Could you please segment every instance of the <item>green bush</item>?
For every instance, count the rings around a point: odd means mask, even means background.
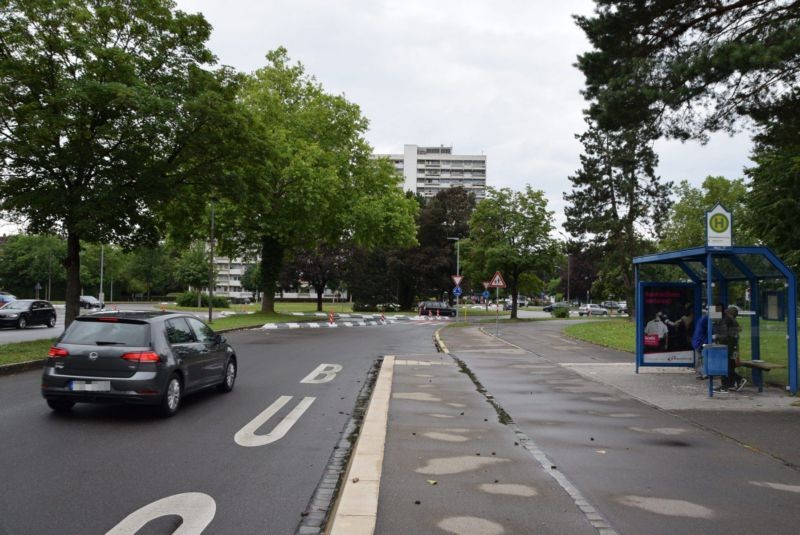
[[[552,310],[551,315],[556,318],[569,318],[569,308],[565,307],[557,307]]]
[[[197,307],[197,292],[189,291],[178,295],[176,301],[179,306],[186,307]],[[219,296],[213,296],[213,307],[218,308],[229,308],[230,304],[227,298]],[[208,307],[208,295],[204,293],[205,294],[201,294],[201,307]]]
[[[353,307],[353,312],[372,312],[376,311],[376,306],[375,304],[359,302],[354,302]]]

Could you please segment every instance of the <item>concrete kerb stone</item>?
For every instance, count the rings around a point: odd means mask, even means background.
[[[341,494],[332,517],[330,535],[372,535],[376,525],[380,482],[388,421],[388,414],[394,368],[394,356],[385,356],[383,361],[356,446],[347,470]]]

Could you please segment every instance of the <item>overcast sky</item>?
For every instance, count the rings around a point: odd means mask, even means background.
[[[359,105],[371,124],[367,139],[379,153],[401,153],[404,144],[452,145],[456,154],[487,154],[487,184],[521,190],[526,184],[545,191],[558,222],[563,222],[563,193],[569,189],[568,176],[578,168],[581,147],[573,136],[584,129],[581,110],[586,106],[579,92],[583,86],[582,74],[572,66],[577,55],[589,49],[586,39],[570,17],[574,14],[591,14],[593,2],[582,0],[440,0],[435,2],[416,0],[177,0],[180,10],[203,13],[214,29],[209,46],[222,63],[248,73],[265,65],[265,52],[281,45],[332,93],[342,94]],[[751,147],[747,138],[718,135],[707,145],[659,142],[660,176],[676,182],[686,179],[698,186],[706,175],[741,176]]]

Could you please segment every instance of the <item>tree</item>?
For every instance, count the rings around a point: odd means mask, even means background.
[[[261,286],[264,290],[262,308],[266,312],[274,312],[274,292],[288,249],[295,247],[310,247],[321,242],[333,246],[345,242],[368,248],[387,243],[413,243],[415,202],[405,197],[399,186],[401,179],[388,161],[373,159],[371,149],[363,137],[367,124],[358,107],[341,96],[328,95],[315,80],[307,75],[301,64],[290,65],[286,50],[280,48],[267,54],[268,66],[258,70],[248,79],[241,96],[251,122],[248,144],[239,149],[246,156],[239,171],[243,184],[236,205],[221,206],[220,224],[224,248],[241,254],[252,253],[260,258]]]
[[[0,15],[0,154],[4,158],[0,174],[0,209],[33,232],[55,232],[66,238],[66,325],[77,316],[80,285],[80,242],[117,243],[129,248],[141,243],[155,243],[160,231],[160,217],[165,206],[183,198],[181,191],[212,180],[226,154],[222,125],[229,124],[229,106],[233,99],[233,78],[227,70],[213,72],[203,69],[215,60],[205,45],[212,27],[199,15],[176,11],[173,1],[119,2],[115,0],[40,2],[7,0]]]
[[[214,269],[209,274],[209,254],[205,246],[202,242],[197,242],[189,248],[181,252],[175,263],[175,274],[174,278],[177,283],[196,289],[197,293],[197,307],[201,308],[201,288],[209,286],[209,275],[216,281],[216,274]]]
[[[0,247],[0,288],[20,297],[34,297],[36,283],[41,285],[40,297],[47,299],[54,299],[63,295],[65,278],[63,270],[58,269],[58,265],[63,259],[66,253],[66,245],[64,241],[56,236],[40,235],[15,235],[9,237]]]
[[[682,139],[692,136],[703,138],[707,131],[733,127],[738,118],[777,101],[800,81],[797,60],[800,55],[800,12],[795,1],[787,0],[733,0],[676,2],[672,1],[634,2],[623,0],[596,0],[596,11],[593,17],[575,17],[595,49],[580,56],[578,66],[586,77],[586,98],[592,102],[590,114],[606,129],[614,130],[642,124],[647,118],[658,119],[660,130]]]
[[[260,281],[261,279],[259,271],[260,269],[258,264],[250,264],[245,269],[240,281],[243,289],[250,292],[254,300],[258,298],[258,293],[264,290],[260,286]]]
[[[456,273],[457,261],[456,241],[449,238],[465,239],[469,232],[469,220],[475,207],[475,196],[462,187],[455,187],[441,190],[433,197],[427,200],[420,198],[422,204],[417,221],[417,236],[418,246],[388,250],[386,259],[389,273],[397,284],[397,299],[402,309],[407,310],[412,308],[415,297],[438,299],[454,287],[450,276]],[[467,289],[471,281],[465,280],[461,287]]]
[[[651,147],[652,134],[647,128],[614,132],[604,131],[588,120],[590,128],[579,137],[584,147],[584,153],[581,157],[581,168],[570,178],[573,190],[564,197],[569,204],[565,210],[567,220],[564,226],[573,235],[601,247],[605,254],[604,264],[618,268],[621,273],[629,304],[634,302],[634,285],[632,259],[640,249],[644,234],[659,236],[669,207],[671,183],[662,183],[655,173],[657,158]]]
[[[488,280],[494,271],[501,271],[507,286],[507,291],[512,297],[511,318],[517,318],[517,299],[519,287],[526,274],[536,275],[540,279],[546,279],[554,269],[559,255],[559,244],[549,236],[553,228],[553,213],[547,210],[547,202],[542,191],[535,191],[528,185],[523,192],[514,192],[509,189],[488,189],[486,199],[478,204],[470,220],[470,237],[462,247],[471,272],[483,274],[482,280]]]
[[[135,288],[141,293],[145,294],[145,299],[149,301],[152,295],[164,295],[169,292],[180,288],[175,281],[175,253],[163,244],[153,246],[137,248],[128,255],[129,259],[127,269],[127,274]]]
[[[670,209],[667,223],[664,227],[663,238],[660,245],[663,250],[674,250],[705,245],[705,212],[713,208],[717,203],[721,203],[732,212],[735,224],[736,241],[740,244],[751,244],[752,242],[745,225],[745,202],[747,198],[747,187],[742,179],[729,180],[723,177],[708,176],[699,188],[691,186],[688,181],[683,181],[676,187],[677,199]]]
[[[790,265],[796,270],[800,269],[800,235],[792,227],[800,210],[800,141],[797,136],[800,126],[800,91],[795,90],[774,106],[765,108],[755,116],[762,131],[755,137],[756,144],[751,158],[757,165],[746,171],[751,180],[751,190],[746,199],[748,216],[747,221],[754,237],[772,248]]]
[[[332,247],[322,244],[313,249],[303,249],[295,251],[291,263],[291,268],[296,274],[298,278],[311,284],[314,288],[317,295],[316,299],[317,311],[322,312],[324,290],[331,283],[343,276],[349,259],[352,255],[352,250],[346,246]]]

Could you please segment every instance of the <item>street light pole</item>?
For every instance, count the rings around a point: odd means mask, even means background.
[[[103,287],[104,267],[104,246],[105,245],[101,244],[101,248],[100,271],[100,282],[99,299],[101,303],[105,304],[104,297]]]
[[[208,313],[208,320],[211,324],[213,317],[213,293],[214,281],[213,277],[214,267],[214,247],[215,213],[215,199],[212,195],[211,200],[210,236],[210,246],[209,269],[209,277],[208,288],[209,292]]]

